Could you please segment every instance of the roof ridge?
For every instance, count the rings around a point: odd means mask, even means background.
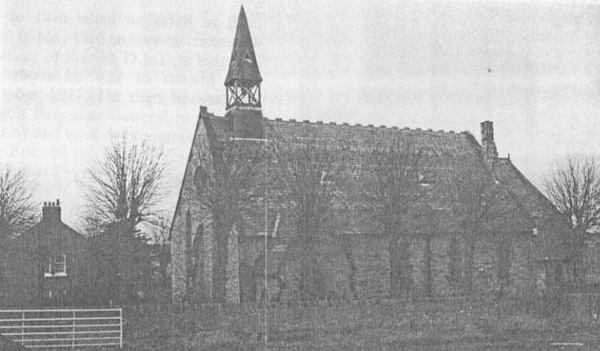
[[[447,130],[441,129],[435,130],[431,128],[425,129],[418,127],[415,128],[383,125],[376,126],[372,124],[367,124],[357,123],[351,124],[348,122],[334,122],[336,121],[325,122],[321,120],[312,121],[307,119],[302,120],[298,120],[294,118],[284,119],[280,117],[270,118],[266,116],[262,116],[265,120],[275,122],[285,122],[298,124],[315,125],[323,125],[342,126],[354,128],[371,129],[399,130],[410,131],[414,131],[437,134],[446,134],[457,135],[464,134],[472,136],[472,133],[466,130],[458,132],[454,130]]]
[[[514,165],[510,159],[503,159],[504,163],[511,167],[519,178],[522,181],[533,189],[536,197],[541,200],[546,204],[543,205],[549,205],[551,209],[557,213],[560,213],[556,207],[544,193],[534,184]]]

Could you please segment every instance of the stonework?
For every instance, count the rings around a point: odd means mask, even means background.
[[[238,232],[234,225],[228,239],[228,252],[226,272],[227,275],[226,280],[226,297],[225,301],[228,303],[240,303],[240,292],[239,269],[240,262],[239,260]]]
[[[213,298],[217,283],[225,280],[225,300],[229,302],[266,301],[289,301],[301,298],[302,282],[306,277],[307,254],[318,266],[310,271],[318,286],[317,298],[328,299],[384,298],[390,296],[398,271],[391,262],[399,259],[390,253],[390,236],[375,213],[378,205],[370,202],[370,186],[380,175],[372,153],[376,150],[393,150],[396,145],[409,145],[419,152],[419,167],[412,186],[419,195],[412,205],[414,214],[398,213],[393,215],[402,219],[403,241],[408,243],[408,274],[412,282],[405,297],[433,297],[472,294],[515,294],[530,293],[543,284],[568,278],[569,255],[563,249],[570,228],[549,202],[518,170],[509,159],[499,157],[494,138],[493,123],[485,120],[481,125],[481,145],[470,132],[416,130],[330,123],[271,120],[262,116],[260,96],[260,77],[245,15],[240,13],[231,67],[226,84],[228,91],[227,111],[224,117],[215,116],[202,107],[193,140],[171,229],[173,298],[177,301]],[[226,248],[217,245],[217,236],[211,213],[202,205],[197,183],[203,179],[203,172],[214,172],[220,148],[226,145],[236,145],[242,151],[264,144],[271,161],[264,164],[265,182],[257,185],[264,188],[263,201],[235,214],[236,230],[226,238]],[[330,162],[343,170],[333,175],[318,169],[317,186],[339,185],[328,223],[318,229],[317,243],[308,252],[301,238],[305,235],[291,209],[296,205],[290,197],[289,183],[298,174],[290,174],[288,165],[306,158],[301,149],[318,154],[338,150]],[[491,207],[497,214],[491,218],[479,218],[475,212],[469,217],[460,206],[463,196],[456,182],[469,175],[463,168],[466,164],[472,167],[485,181],[485,192],[472,204]],[[193,280],[189,280],[189,247],[200,224],[203,228],[202,271]],[[274,151],[268,148],[282,141],[294,147]],[[226,262],[225,276],[220,278],[218,262]],[[244,63],[242,53],[251,51],[253,59]],[[255,77],[250,83],[240,84],[244,77]],[[469,263],[470,246],[476,249]]]
[[[209,297],[212,287],[212,241],[213,229],[211,225],[210,213],[201,206],[194,182],[194,176],[197,169],[204,162],[210,162],[211,158],[206,130],[201,122],[202,115],[207,111],[201,111],[189,156],[177,206],[172,223],[170,239],[172,243],[171,248],[172,293],[175,301],[180,301],[184,299],[187,291],[186,282],[189,274],[186,264],[187,257],[185,236],[186,232],[186,214],[190,212],[191,224],[191,233],[196,233],[199,225],[204,224],[203,234],[204,250],[203,260],[204,272],[199,278],[203,280],[203,285],[206,291],[201,294]]]

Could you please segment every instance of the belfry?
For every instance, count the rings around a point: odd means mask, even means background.
[[[227,75],[225,80],[226,94],[226,117],[229,123],[229,131],[232,137],[237,138],[262,139],[264,135],[262,124],[261,97],[261,86],[262,78],[259,69],[245,12],[242,6],[239,14],[236,33]]]

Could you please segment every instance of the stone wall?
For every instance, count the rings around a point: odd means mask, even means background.
[[[356,298],[387,297],[390,293],[390,261],[387,237],[379,233],[368,233],[370,225],[365,213],[357,208],[339,212],[338,224],[331,233],[323,236],[314,253],[321,266],[319,273],[324,283],[324,295],[333,298]],[[276,238],[268,238],[267,283],[264,282],[265,257],[264,237],[248,228],[239,228],[239,239],[230,241],[228,249],[236,254],[228,260],[227,275],[227,295],[230,300],[253,301],[264,297],[263,291],[265,286],[270,287],[268,295],[276,294],[278,299],[293,300],[298,298],[303,252],[296,247],[293,220],[284,215]],[[187,269],[186,232],[196,233],[199,226],[204,225],[203,271],[196,278],[205,291],[194,291],[195,296],[209,296],[212,289],[212,270],[214,263],[212,242],[214,233],[211,223],[210,214],[202,209],[194,183],[196,168],[211,160],[206,127],[203,120],[199,120],[183,182],[179,201],[173,221],[172,234],[172,267],[173,295],[175,300],[181,300],[186,294]],[[458,252],[463,255],[461,265],[464,275],[466,240],[455,233],[438,233],[429,240],[422,234],[414,234],[410,246],[410,260],[413,276],[412,296],[423,296],[430,291],[432,296],[451,296],[465,294],[463,282],[450,280],[449,263],[450,239],[458,236]],[[499,290],[497,239],[482,236],[478,238],[475,258],[474,289],[480,293],[488,293]],[[510,258],[508,291],[515,293],[531,286],[531,245],[526,234],[510,236],[506,240],[511,240]],[[286,198],[282,191],[270,188],[270,197]],[[440,200],[426,198],[431,203],[437,204]],[[185,220],[190,213],[190,226]],[[431,258],[427,256],[428,241]],[[443,161],[438,167],[448,167]],[[512,233],[509,224],[506,231]],[[444,198],[450,196],[442,192]],[[427,266],[430,265],[430,278]],[[207,116],[206,111],[200,111]]]
[[[353,243],[353,252],[356,263],[356,270],[355,277],[357,294],[359,298],[365,298],[379,296],[388,296],[390,288],[390,277],[388,243],[386,238],[382,236],[368,236],[358,236],[354,238],[348,238]]]
[[[203,163],[210,162],[211,158],[209,151],[207,131],[203,120],[199,118],[198,124],[191,149],[183,180],[179,198],[171,229],[171,268],[173,301],[178,302],[186,297],[188,270],[186,262],[190,253],[186,247],[186,236],[188,229],[191,230],[192,243],[200,225],[204,225],[203,236],[203,264],[204,272],[198,272],[197,281],[201,281],[203,287],[207,291],[194,293],[198,296],[209,296],[212,289],[212,243],[213,231],[210,213],[203,209],[200,202],[194,181],[196,171]],[[189,212],[191,228],[187,228],[187,218]],[[201,115],[207,112],[201,110]]]

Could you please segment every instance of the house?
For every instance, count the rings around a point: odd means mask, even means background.
[[[480,142],[470,132],[439,131],[367,125],[354,125],[265,118],[262,114],[261,76],[245,13],[241,7],[226,81],[226,110],[224,116],[218,116],[201,107],[171,227],[172,290],[175,301],[196,301],[241,302],[265,299],[282,301],[309,298],[340,298],[432,297],[481,293],[543,293],[562,286],[572,280],[574,265],[566,244],[570,235],[570,226],[549,201],[517,168],[509,158],[498,157],[492,121],[482,121]]]
[[[88,295],[91,281],[90,248],[89,244],[85,237],[61,221],[61,202],[57,201],[44,203],[41,220],[25,232],[9,241],[0,260],[0,305],[8,307],[19,307],[28,308],[54,306],[68,306],[84,304]]]

